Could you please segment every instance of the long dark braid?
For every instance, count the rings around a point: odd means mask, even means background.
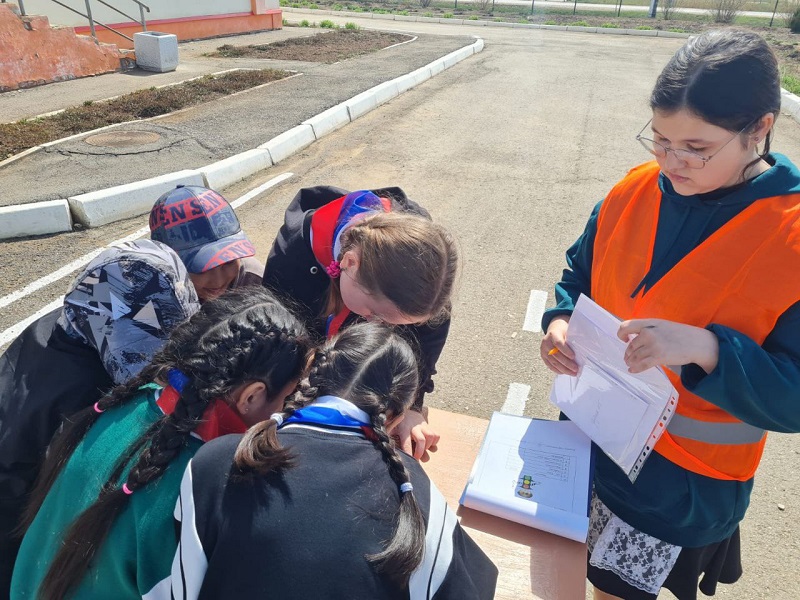
[[[321,395],[333,395],[347,399],[369,415],[376,437],[373,443],[383,456],[392,479],[398,486],[410,482],[410,476],[386,427],[387,418],[402,415],[415,399],[419,383],[416,358],[409,344],[387,327],[373,323],[360,323],[352,326],[328,342],[316,353],[312,367],[295,394],[286,404],[283,415],[288,418],[294,411],[310,404]],[[400,492],[400,509],[396,518],[394,533],[383,551],[366,557],[377,571],[401,587],[407,586],[409,578],[423,558],[425,534],[424,521],[413,492]],[[234,460],[241,476],[264,475],[275,470],[290,468],[296,459],[278,440],[276,421],[270,419],[249,430],[238,446]]]
[[[224,398],[242,384],[254,381],[263,382],[270,394],[275,394],[301,375],[310,346],[309,337],[300,321],[263,288],[255,287],[231,292],[202,306],[201,310],[174,331],[164,349],[136,381],[117,389],[98,403],[98,408],[104,411],[129,401],[137,395],[138,386],[146,376],[158,375],[166,380],[166,371],[175,368],[189,377],[172,414],[163,417],[125,451],[115,465],[114,471],[102,488],[97,500],[73,522],[40,587],[40,597],[46,600],[62,599],[82,578],[96,552],[100,548],[117,516],[126,505],[129,495],[161,477],[169,465],[187,445],[189,435],[199,425],[206,408],[219,398]],[[122,486],[119,478],[133,459],[136,460]],[[92,424],[80,423],[80,440]]]

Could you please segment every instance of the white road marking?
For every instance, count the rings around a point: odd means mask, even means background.
[[[102,252],[104,248],[98,248],[69,263],[57,270],[35,281],[20,289],[0,298],[0,309],[41,289],[63,278],[84,266]],[[0,348],[15,339],[29,324],[63,304],[63,296],[61,296],[43,307],[35,313],[13,325],[0,334]],[[253,189],[229,204],[236,209],[268,189],[277,185],[292,177],[294,173],[284,173]],[[135,240],[149,233],[149,226],[145,226],[128,235],[113,242],[109,245],[123,243]]]
[[[0,334],[0,348],[16,338],[24,329],[36,320],[48,313],[61,306],[63,302],[63,297],[60,297],[43,307],[38,311],[25,319],[8,328]]]
[[[522,329],[533,333],[541,332],[541,321],[547,300],[547,292],[536,290],[532,290],[529,299],[524,322]]]
[[[531,388],[527,385],[518,383],[510,383],[506,400],[500,411],[507,414],[522,415],[524,411]]]

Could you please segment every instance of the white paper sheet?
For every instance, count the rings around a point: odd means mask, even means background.
[[[627,344],[617,337],[620,321],[588,298],[581,296],[571,317],[567,334],[567,342],[575,353],[579,369],[577,377],[562,375],[556,377],[551,393],[551,400],[587,435],[634,480],[672,416],[677,400],[677,392],[661,368],[652,368],[640,374],[630,374],[624,360],[624,354]]]
[[[572,422],[530,419],[496,412],[492,417],[482,446],[461,500],[464,506],[585,543],[588,530],[588,510],[590,486],[591,442]]]

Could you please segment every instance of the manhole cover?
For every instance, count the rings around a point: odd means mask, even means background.
[[[120,148],[131,147],[155,143],[162,137],[158,133],[142,131],[113,131],[93,135],[84,139],[86,143],[94,146]]]

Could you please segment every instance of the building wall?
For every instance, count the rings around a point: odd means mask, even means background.
[[[251,14],[251,0],[141,0],[150,8],[150,12],[145,12],[146,21],[190,17],[244,13]],[[86,19],[48,0],[24,0],[26,12],[31,15],[44,15],[48,17],[51,24],[77,27],[87,25]],[[95,1],[90,1],[92,13],[95,19],[108,25],[122,23],[130,20],[100,3]],[[139,6],[131,0],[105,0],[131,17],[139,19]],[[58,0],[63,3],[85,14],[86,8],[84,0]],[[274,8],[279,8],[276,0]]]
[[[51,29],[45,16],[20,17],[13,12],[9,4],[0,4],[0,61],[0,92],[120,70],[123,57],[116,46],[99,45],[89,38],[75,36],[71,29]]]
[[[179,40],[199,39],[258,31],[278,29],[282,28],[282,13],[277,0],[142,0],[152,10],[144,13],[148,30],[175,34]],[[77,34],[90,35],[88,20],[48,0],[24,0],[27,15],[46,15],[53,25],[73,27]],[[131,20],[94,0],[90,0],[93,19],[110,27],[131,38],[142,29],[138,21]],[[96,34],[99,41],[116,44],[121,48],[132,49],[134,43],[96,24]],[[139,20],[139,6],[131,0],[105,0],[130,16]],[[59,0],[64,3],[86,15],[85,0]]]

